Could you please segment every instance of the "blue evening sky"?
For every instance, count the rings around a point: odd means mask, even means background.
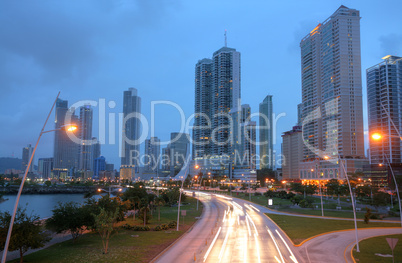
[[[402,17],[400,13],[402,2],[397,0],[389,1],[336,1],[309,0],[299,1],[238,1],[232,0],[176,1],[148,0],[126,1],[44,1],[19,1],[5,0],[0,2],[0,119],[1,126],[0,141],[0,157],[13,156],[21,158],[22,147],[35,142],[58,91],[70,104],[85,100],[98,100],[114,101],[117,106],[113,109],[107,108],[106,119],[112,114],[116,115],[115,134],[115,144],[110,144],[107,133],[106,145],[102,145],[102,153],[110,163],[120,166],[118,139],[118,113],[122,111],[123,91],[131,87],[137,88],[142,101],[142,112],[149,120],[151,111],[151,101],[166,100],[179,104],[187,118],[194,112],[194,65],[200,59],[207,57],[224,45],[224,29],[228,30],[228,46],[235,48],[241,53],[241,74],[242,103],[250,104],[252,112],[257,112],[259,103],[269,94],[273,95],[275,114],[286,113],[285,117],[279,119],[276,129],[276,150],[280,152],[281,134],[292,128],[297,119],[297,104],[301,102],[300,52],[299,41],[318,24],[326,19],[341,5],[360,10],[361,18],[361,43],[364,113],[365,130],[367,126],[365,69],[379,62],[384,55],[402,55]],[[155,135],[167,141],[171,132],[179,131],[180,125],[179,113],[169,106],[157,106],[155,121]],[[52,157],[54,135],[50,133],[43,136],[35,157]],[[94,109],[94,136],[98,135],[98,110]],[[53,129],[54,114],[46,128]]]

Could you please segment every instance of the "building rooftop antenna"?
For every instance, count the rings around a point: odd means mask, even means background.
[[[227,47],[227,31],[225,28],[224,38],[225,36],[225,47]]]

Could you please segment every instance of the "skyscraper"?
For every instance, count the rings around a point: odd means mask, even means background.
[[[369,144],[370,148],[370,160],[372,164],[387,163],[402,163],[402,146],[399,134],[402,130],[402,58],[388,55],[384,57],[382,62],[367,69],[367,83],[368,105],[368,121],[370,134],[377,132],[383,135],[382,140],[374,141],[370,138]]]
[[[158,171],[160,167],[160,139],[156,137],[150,137],[152,138],[146,140],[145,143],[145,158],[144,164],[146,172],[147,171],[158,172]]]
[[[130,87],[128,91],[124,91],[123,104],[123,117],[124,117],[122,130],[123,130],[121,165],[136,165],[136,172],[138,172],[138,159],[134,159],[137,155],[139,159],[140,147],[139,137],[140,135],[140,124],[141,126],[139,115],[137,115],[141,113],[141,98],[137,94],[137,89]]]
[[[229,48],[225,46],[213,53],[213,57],[212,90],[211,94],[212,98],[212,129],[213,133],[211,135],[213,141],[212,145],[212,154],[220,156],[223,155],[231,155],[230,126],[230,110],[240,104],[241,88],[240,84],[241,78],[240,52],[238,52],[233,48]]]
[[[233,48],[229,48],[225,46],[213,53],[213,59],[203,59],[198,62],[195,67],[195,118],[193,132],[193,158],[204,157],[211,155],[216,155],[220,156],[225,155],[229,156],[231,153],[230,126],[231,122],[229,113],[236,105],[240,105],[240,96],[241,92],[240,85],[240,53]]]
[[[25,146],[22,150],[22,165],[21,170],[25,172],[29,163],[29,161],[31,157],[33,152],[33,147],[32,149],[31,144],[28,144],[26,148]],[[29,171],[27,172],[33,172],[33,167],[34,167],[33,163],[32,163],[29,168]]]
[[[84,171],[89,171],[93,170],[92,139],[92,129],[93,111],[90,105],[86,105],[79,108],[80,115],[79,136],[80,140],[81,138],[81,143],[79,147],[79,170]]]
[[[211,154],[211,140],[212,102],[212,72],[213,60],[205,58],[198,61],[195,67],[195,110],[194,108],[195,115],[193,133],[193,143],[192,154],[193,158],[205,157]]]
[[[47,179],[51,177],[51,172],[53,168],[53,158],[39,158],[38,163],[38,171],[42,178],[46,180]]]
[[[178,174],[181,169],[184,165],[187,160],[187,154],[189,147],[189,141],[190,135],[186,133],[182,133],[174,132],[175,133],[171,133],[171,141],[168,146],[170,159],[169,157],[170,163],[170,176],[174,176]]]
[[[294,126],[292,130],[284,132],[282,136],[283,141],[282,146],[282,153],[283,157],[282,168],[282,179],[297,179],[300,177],[299,172],[299,164],[303,158],[303,146],[301,126]]]
[[[101,156],[101,145],[99,141],[96,137],[93,137],[92,140],[92,150],[91,148],[92,156],[92,160],[94,160],[99,157]]]
[[[66,124],[70,124],[72,123],[77,125],[79,124],[79,120],[75,113],[75,109],[68,109],[68,101],[64,100],[58,99],[56,103],[55,116],[55,126],[54,155],[53,174],[54,178],[67,179],[72,177],[75,169],[77,169],[79,161],[78,156],[79,145],[71,140],[64,129],[61,128]],[[66,117],[66,116],[72,117],[70,121]]]
[[[260,165],[260,169],[274,169],[273,142],[273,110],[272,95],[267,95],[264,99],[259,105],[259,127],[260,125],[259,131]]]
[[[303,153],[304,159],[313,159],[318,156],[327,155],[332,159],[336,159],[339,153],[340,157],[357,158],[364,157],[362,98],[361,63],[360,46],[360,15],[358,10],[348,8],[342,5],[327,19],[322,23],[318,24],[308,35],[301,40],[302,98],[303,139],[306,146]]]

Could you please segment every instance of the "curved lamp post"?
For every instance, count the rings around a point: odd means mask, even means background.
[[[5,263],[6,261],[7,254],[10,240],[13,226],[18,206],[20,197],[22,193],[22,191],[28,172],[34,157],[34,155],[41,137],[44,133],[53,132],[51,131],[65,130],[71,132],[75,131],[78,127],[73,124],[64,125],[58,129],[55,129],[46,131],[44,130],[46,126],[48,120],[53,110],[57,100],[60,94],[60,92],[59,92],[46,119],[46,120],[40,133],[35,146],[32,153],[20,185],[20,186],[16,199],[13,212],[11,218],[7,236],[5,245],[1,262]]]

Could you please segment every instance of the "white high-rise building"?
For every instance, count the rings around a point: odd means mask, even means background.
[[[301,179],[322,179],[341,178],[345,176],[339,157],[345,165],[347,172],[355,172],[361,169],[368,162],[364,158],[364,140],[362,102],[361,59],[360,38],[360,14],[358,10],[348,8],[342,5],[327,19],[318,25],[305,37],[301,41],[302,103],[302,120],[303,160],[300,164],[299,174]]]
[[[341,158],[364,158],[364,145],[362,101],[361,59],[360,40],[360,15],[358,10],[341,6],[327,19],[316,27],[305,37],[301,41],[302,99],[303,139],[306,146],[303,153],[304,159],[314,159],[325,155],[333,159],[338,158],[338,152]]]

